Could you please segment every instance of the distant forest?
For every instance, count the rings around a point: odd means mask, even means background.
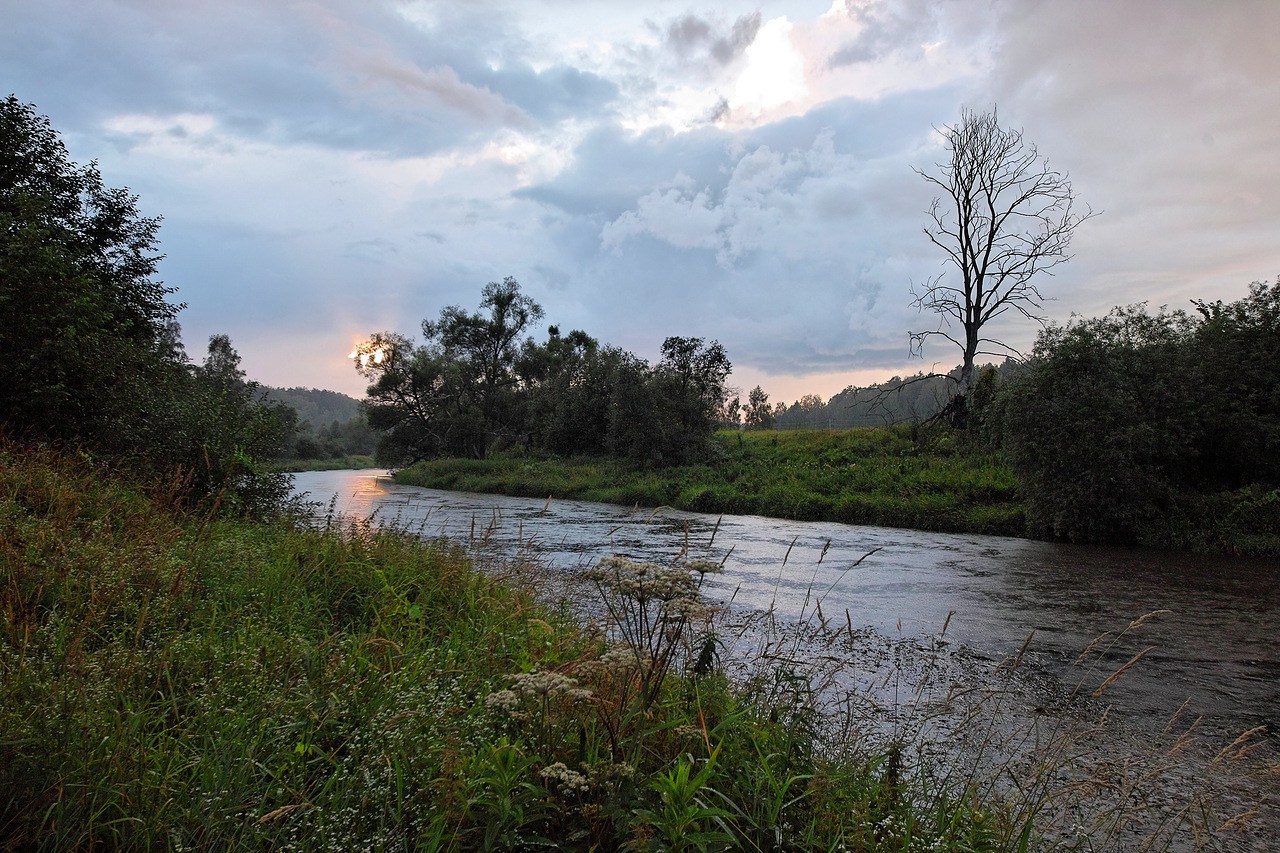
[[[299,424],[308,423],[316,426],[346,421],[361,417],[359,400],[338,392],[313,388],[294,387],[286,388],[263,386],[263,390],[269,401],[281,403],[288,406],[297,412]]]
[[[352,456],[370,456],[374,453],[380,432],[369,426],[359,401],[345,394],[328,390],[298,387],[282,388],[263,386],[260,391],[267,402],[282,405],[294,411],[296,416],[291,434],[281,445],[277,456],[294,459],[325,459]]]
[[[780,404],[774,408],[774,427],[781,429],[816,428],[825,429],[884,426],[903,422],[926,420],[938,414],[953,395],[956,387],[955,377],[919,373],[905,378],[896,375],[887,381],[865,387],[849,386],[825,402],[817,395],[805,395],[790,405]]]

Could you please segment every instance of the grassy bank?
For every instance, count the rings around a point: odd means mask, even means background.
[[[277,460],[265,463],[264,467],[272,471],[291,473],[310,471],[343,470],[351,470],[372,468],[376,467],[373,456],[356,455],[329,459],[299,459]]]
[[[0,849],[522,849],[552,840],[563,849],[745,850],[981,850],[1014,848],[1023,825],[982,807],[967,785],[942,785],[888,755],[819,745],[804,689],[749,694],[717,673],[696,579],[714,566],[654,567],[615,561],[598,566],[591,582],[620,626],[615,647],[543,604],[501,571],[477,571],[456,548],[355,525],[313,531],[178,514],[165,497],[107,481],[88,462],[0,444]]]
[[[756,514],[805,520],[825,520],[941,531],[1023,535],[1025,523],[1012,472],[996,456],[962,451],[948,434],[914,435],[905,427],[721,433],[716,436],[718,458],[710,464],[651,471],[608,459],[535,459],[504,455],[484,460],[436,460],[417,464],[396,474],[400,482],[437,488],[540,497],[550,496],[625,504],[664,505],[710,513]]]

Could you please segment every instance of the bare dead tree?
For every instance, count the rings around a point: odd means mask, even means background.
[[[959,276],[947,277],[944,272],[911,289],[912,305],[939,315],[939,327],[910,333],[912,353],[919,355],[929,337],[940,336],[958,346],[964,353],[955,396],[966,396],[976,384],[975,359],[980,355],[1021,356],[1014,347],[983,333],[988,323],[1011,311],[1043,324],[1043,295],[1034,279],[1068,260],[1070,242],[1077,227],[1095,214],[1091,209],[1077,213],[1072,187],[1065,173],[1051,169],[1034,144],[1024,141],[1021,130],[1001,128],[995,108],[986,113],[963,110],[959,124],[943,128],[951,159],[937,165],[937,174],[914,170],[943,194],[932,202],[924,235],[945,254],[945,265]]]

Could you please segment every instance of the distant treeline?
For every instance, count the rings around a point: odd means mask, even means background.
[[[311,460],[373,455],[380,433],[370,426],[358,400],[342,393],[326,390],[300,387],[282,388],[264,386],[262,390],[267,400],[287,407],[295,412],[289,433],[276,455],[288,459]]]
[[[779,403],[773,410],[773,425],[780,429],[812,428],[835,429],[894,425],[903,422],[927,420],[940,412],[954,393],[957,375],[954,370],[952,375],[918,374],[904,378],[896,376],[885,382],[864,387],[850,386],[824,402],[818,395],[805,395],[789,406]]]

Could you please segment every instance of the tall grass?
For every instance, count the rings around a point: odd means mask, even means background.
[[[577,604],[594,589],[598,627],[584,623],[529,584],[544,574],[536,565],[469,554],[458,546],[331,518],[310,530],[174,512],[164,492],[108,481],[88,462],[0,444],[0,848],[41,850],[87,849],[670,850],[978,851],[1044,849],[1115,849],[1149,770],[1080,759],[1096,730],[1056,711],[1030,731],[1000,720],[1021,655],[973,685],[938,675],[939,643],[925,648],[912,667],[868,667],[866,633],[823,613],[817,598],[801,623],[782,625],[766,613],[742,620],[709,607],[699,595],[700,578],[719,567],[699,560],[653,565],[614,558],[591,567],[572,590]],[[1162,844],[1186,830],[1212,842],[1218,823],[1187,807],[1147,836]],[[1113,822],[1072,823],[1085,789],[1107,792]],[[1169,762],[1180,762],[1192,735],[1171,728]],[[1222,750],[1216,763],[1228,765],[1253,747],[1250,736]]]
[[[399,482],[438,488],[539,497],[573,498],[623,504],[662,505],[709,513],[755,514],[804,520],[823,520],[943,531],[1022,535],[1026,528],[1012,471],[995,455],[962,449],[948,432],[904,427],[718,433],[715,458],[707,464],[652,470],[619,461],[590,458],[548,459],[501,455],[483,460],[437,460],[420,463],[396,474]]]
[[[565,849],[939,849],[957,840],[989,850],[988,817],[961,791],[941,812],[919,812],[880,759],[823,753],[776,708],[744,702],[714,663],[715,638],[693,582],[699,566],[639,568],[620,560],[594,579],[620,616],[635,615],[633,643],[610,631],[591,631],[535,600],[514,578],[475,570],[459,547],[332,520],[316,531],[181,514],[167,505],[163,494],[105,480],[88,462],[5,444],[0,451],[0,841],[5,849],[524,849],[549,843]],[[637,573],[660,571],[660,589]]]

